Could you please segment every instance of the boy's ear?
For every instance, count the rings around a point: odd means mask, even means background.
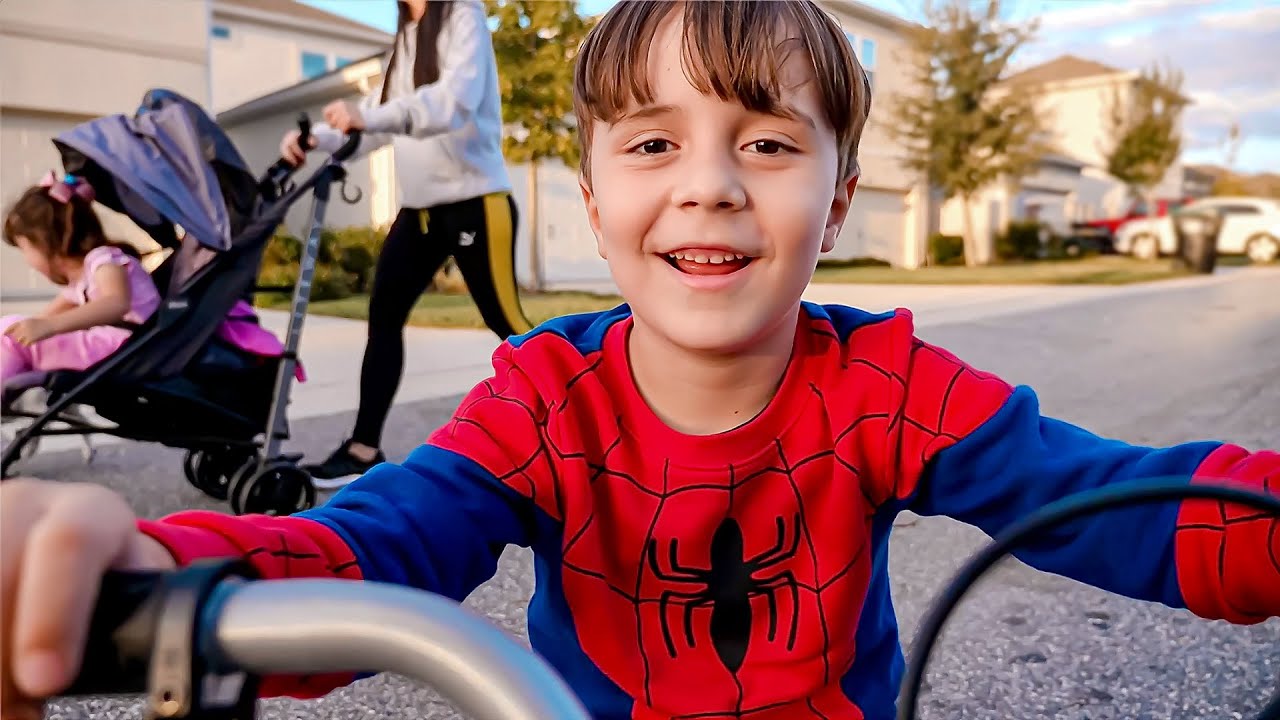
[[[602,234],[600,228],[599,212],[593,193],[587,180],[584,175],[579,174],[579,185],[587,212],[589,223],[597,242],[597,250],[600,258],[608,260],[602,239]]]
[[[822,252],[830,252],[834,247],[838,235],[847,217],[859,178],[859,174],[854,174],[850,177],[838,183],[833,194],[833,199],[823,237],[821,249]]]

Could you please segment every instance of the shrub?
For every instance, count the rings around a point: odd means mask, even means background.
[[[937,233],[931,236],[929,240],[929,253],[933,264],[942,266],[949,265],[963,265],[965,261],[964,254],[964,242],[962,237]]]
[[[996,254],[999,259],[1007,261],[1012,260],[1032,260],[1040,258],[1040,235],[1043,225],[1037,221],[1015,221],[1008,224],[1005,232],[998,235],[996,239]]]
[[[382,236],[371,229],[350,228],[337,231],[322,229],[311,290],[311,299],[315,301],[345,298],[356,292],[366,292],[376,260],[375,251],[380,249]],[[296,285],[303,249],[303,240],[292,235],[282,225],[270,239],[264,253],[258,276],[258,284],[264,286]]]

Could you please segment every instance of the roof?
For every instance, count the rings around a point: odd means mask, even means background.
[[[241,104],[218,113],[215,119],[218,124],[228,127],[255,120],[270,114],[287,110],[291,112],[310,102],[332,100],[357,91],[363,78],[373,79],[379,77],[383,70],[382,63],[386,52],[378,52],[356,60],[346,65],[286,87],[249,100]]]
[[[1016,73],[1005,80],[1008,84],[1039,85],[1083,78],[1122,74],[1126,71],[1095,61],[1068,54]]]
[[[300,20],[323,23],[338,28],[376,33],[390,37],[388,33],[376,27],[347,18],[295,0],[215,0],[215,9],[219,6],[280,15]]]
[[[1075,169],[1082,169],[1087,166],[1087,163],[1066,153],[1056,150],[1052,150],[1041,157],[1041,161]]]

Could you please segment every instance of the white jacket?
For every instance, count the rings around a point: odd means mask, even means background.
[[[409,24],[400,36],[396,65],[389,77],[384,71],[384,83],[390,83],[387,103],[380,105],[381,87],[362,100],[360,108],[366,128],[355,158],[392,143],[400,207],[421,209],[512,189],[501,149],[503,127],[496,65],[484,7],[480,0],[457,0],[438,36],[440,75],[436,83],[414,88],[413,74],[416,40],[416,23]],[[343,136],[323,122],[317,122],[312,129],[319,150],[330,154],[344,143]]]

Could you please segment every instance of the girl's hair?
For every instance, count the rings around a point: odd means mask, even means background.
[[[434,83],[439,79],[440,71],[439,56],[437,48],[438,35],[453,9],[453,3],[448,0],[429,0],[424,15],[418,23],[416,30],[416,47],[413,71],[414,86],[418,87]],[[396,38],[384,77],[383,86],[380,99],[380,104],[387,102],[392,73],[397,64],[399,40],[402,34],[406,32],[406,25],[411,21],[407,3],[397,0],[398,14]]]
[[[95,248],[103,246],[116,246],[137,259],[139,252],[130,245],[114,242],[108,239],[90,201],[73,194],[65,203],[51,196],[49,188],[35,184],[26,190],[13,204],[6,213],[3,229],[3,241],[11,246],[16,246],[16,237],[23,236],[49,259],[57,257],[82,258]]]

